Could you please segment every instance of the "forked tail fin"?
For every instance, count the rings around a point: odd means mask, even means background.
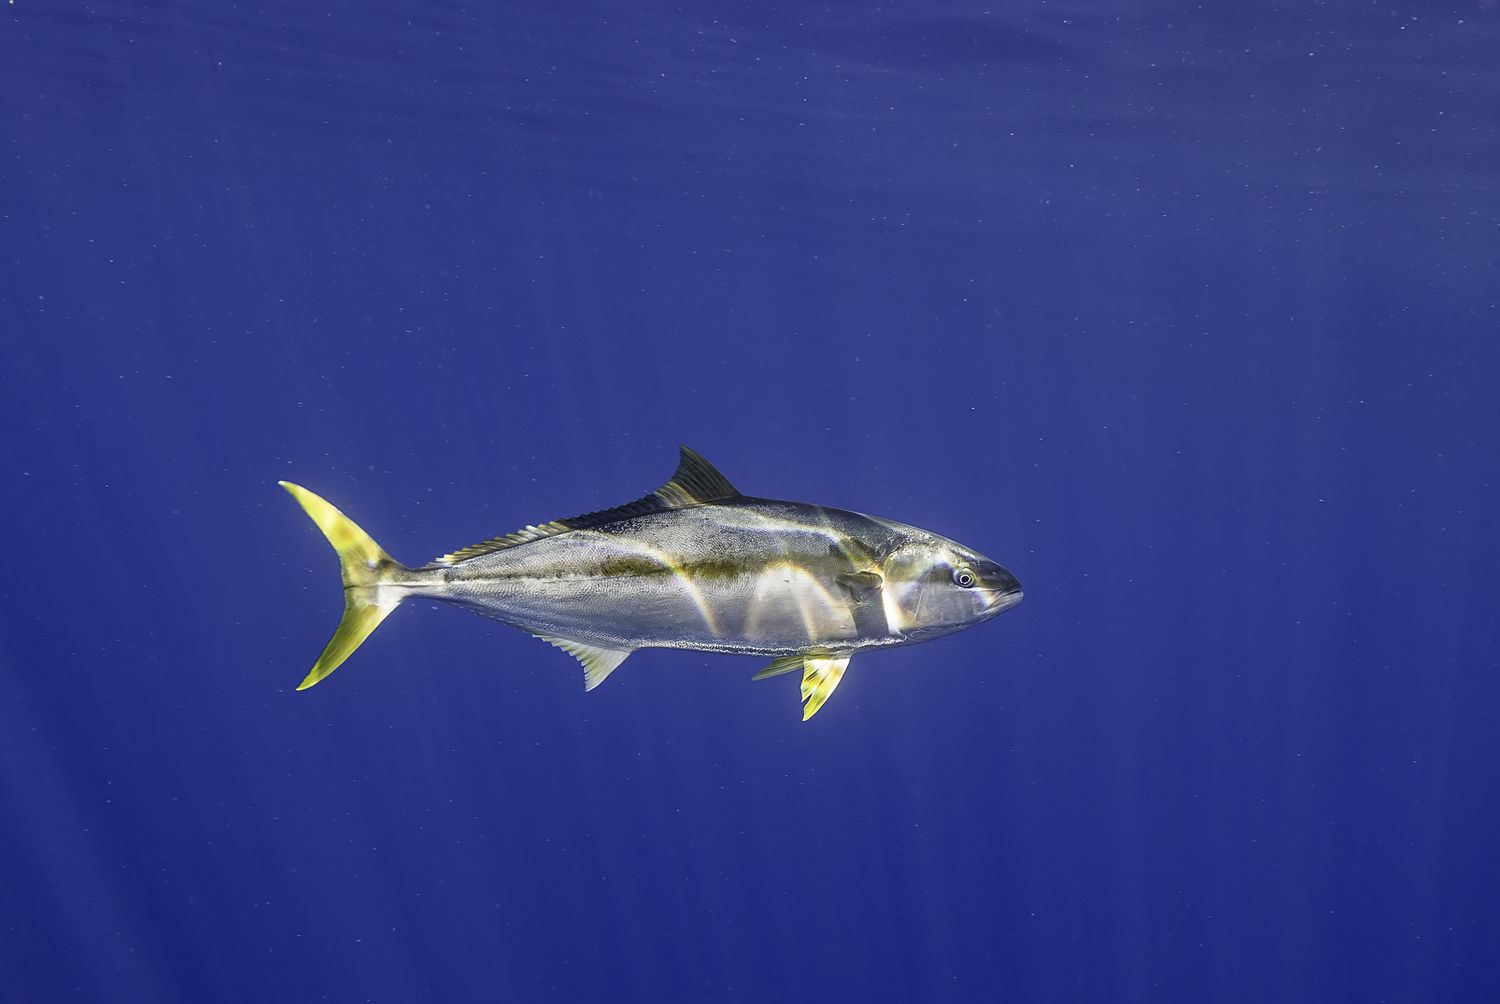
[[[340,563],[345,595],[345,609],[336,631],[311,670],[296,689],[305,690],[325,678],[347,659],[404,598],[406,591],[395,586],[409,570],[391,557],[355,523],[320,496],[296,484],[281,480],[279,484],[297,500],[337,552]]]

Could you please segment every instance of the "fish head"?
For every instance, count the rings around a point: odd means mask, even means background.
[[[1020,580],[1006,568],[970,548],[922,530],[883,557],[882,569],[888,606],[888,620],[894,619],[903,634],[918,637],[930,637],[948,633],[985,621],[1018,604],[1023,596]]]

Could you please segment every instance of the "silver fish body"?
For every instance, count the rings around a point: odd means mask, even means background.
[[[913,630],[929,635],[963,627],[1004,609],[986,589],[970,590],[970,609],[945,622],[924,622],[931,592],[916,585],[861,597],[857,574],[874,571],[887,581],[881,556],[907,548],[958,547],[914,528],[845,511],[797,503],[747,499],[653,513],[472,558],[442,569],[442,580],[417,587],[417,592],[461,605],[534,633],[578,639],[609,649],[680,648],[759,655],[788,655],[813,649],[847,652],[908,641]],[[996,585],[1007,591],[1017,588],[1005,579]]]
[[[680,648],[777,658],[762,676],[803,669],[804,718],[811,716],[837,685],[851,656],[861,650],[925,640],[985,621],[1021,601],[1020,583],[1010,572],[971,549],[919,528],[839,509],[743,496],[703,458],[684,447],[678,472],[661,490],[622,507],[537,526],[466,548],[412,570],[394,561],[339,512],[305,489],[286,484],[339,551],[345,572],[347,635],[344,622],[302,687],[310,686],[328,674],[405,598],[422,597],[449,602],[535,634],[573,653],[584,664],[588,688],[596,686],[632,652],[642,648]]]

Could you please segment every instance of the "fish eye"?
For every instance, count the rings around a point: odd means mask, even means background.
[[[972,572],[966,569],[956,569],[953,574],[953,581],[959,586],[965,588],[970,588],[977,584],[977,578]]]

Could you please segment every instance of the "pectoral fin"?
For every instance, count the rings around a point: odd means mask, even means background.
[[[601,683],[631,654],[631,650],[619,650],[603,648],[564,638],[545,636],[538,637],[574,656],[583,666],[585,674],[585,689],[589,692]]]
[[[804,705],[803,721],[807,721],[818,711],[840,682],[850,660],[849,656],[821,656],[809,655],[804,657],[804,674],[801,688]]]
[[[839,573],[835,579],[855,603],[861,603],[879,600],[884,581],[881,575],[872,571]]]
[[[751,678],[754,680],[762,680],[792,672],[803,668],[804,655],[794,655],[778,658]]]
[[[849,599],[849,609],[858,637],[868,639],[885,637],[890,633],[885,608],[883,592],[884,579],[881,575],[872,571],[839,573],[835,579]]]

